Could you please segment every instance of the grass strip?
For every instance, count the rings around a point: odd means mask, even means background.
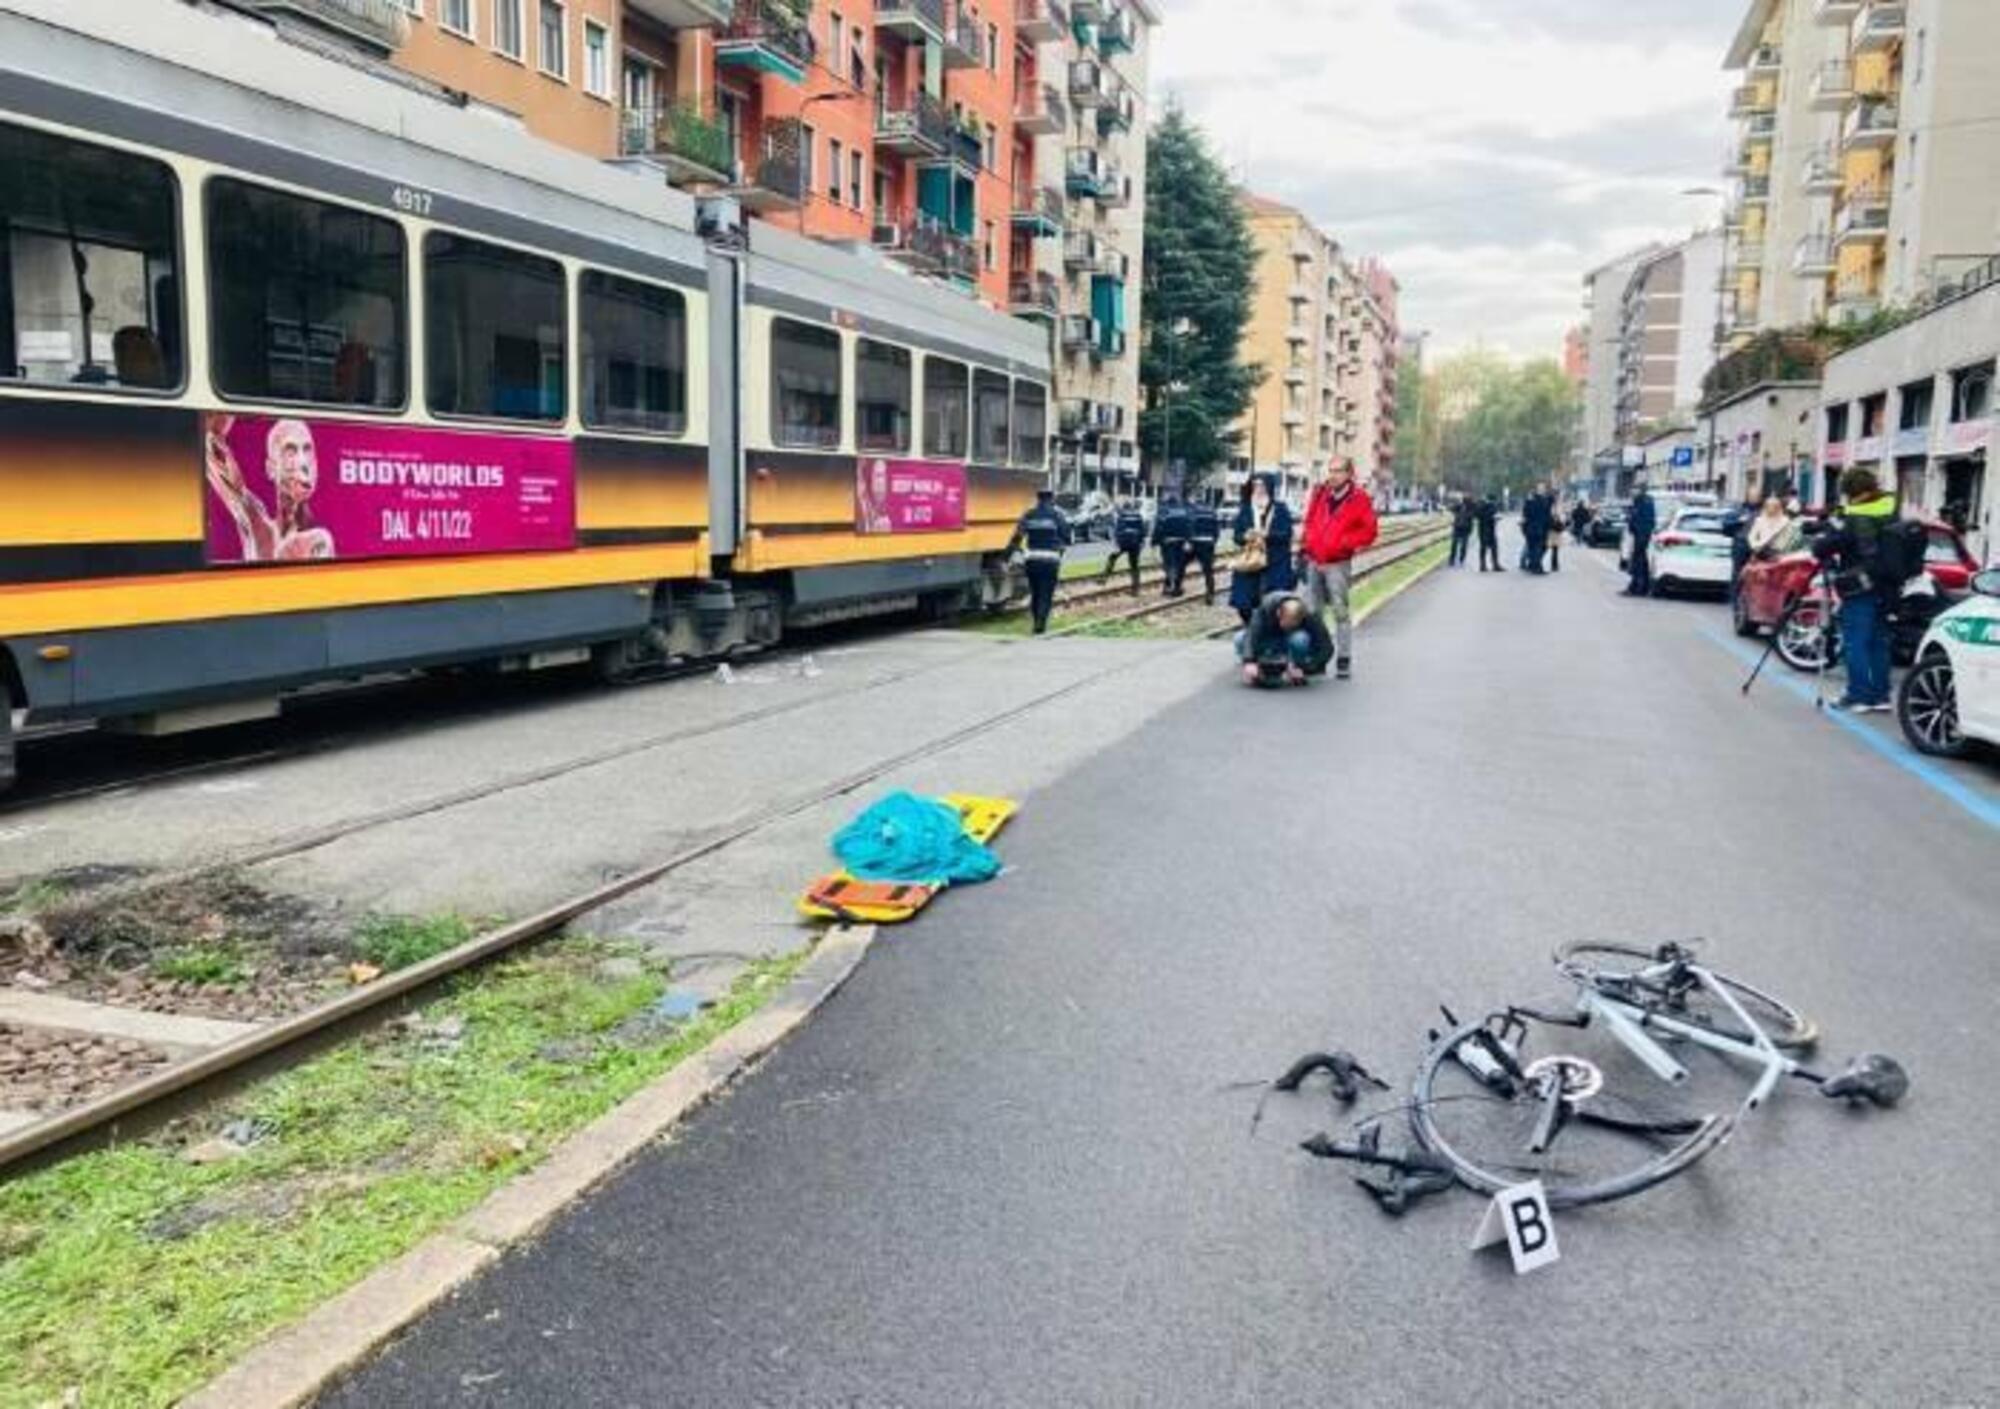
[[[207,1380],[252,1345],[464,1213],[510,1177],[538,1163],[559,1142],[757,1010],[805,958],[806,951],[751,968],[722,1001],[682,1024],[651,1013],[669,983],[666,973],[631,962],[631,951],[586,938],[564,938],[465,976],[413,1015],[253,1084],[229,1099],[139,1141],[81,1155],[0,1186],[0,1409],[78,1402],[90,1406],[164,1406]],[[257,1137],[237,1156],[214,1163],[191,1163],[186,1153],[228,1128]]]

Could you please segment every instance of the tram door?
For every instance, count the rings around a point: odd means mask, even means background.
[[[709,516],[711,552],[718,565],[738,549],[744,528],[744,473],[741,399],[743,380],[739,291],[744,268],[738,256],[712,248],[708,253],[709,365]]]

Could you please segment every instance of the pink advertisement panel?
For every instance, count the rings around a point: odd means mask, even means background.
[[[863,457],[856,463],[855,530],[862,534],[894,534],[962,530],[966,521],[966,471],[957,463]]]
[[[207,486],[207,553],[210,563],[295,562],[562,550],[576,544],[573,451],[566,439],[308,419],[211,414],[204,417],[204,455]]]

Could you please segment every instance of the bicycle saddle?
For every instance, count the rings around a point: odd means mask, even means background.
[[[1894,1059],[1880,1053],[1866,1053],[1853,1058],[1840,1076],[1825,1081],[1819,1088],[1821,1094],[1830,1099],[1843,1099],[1853,1104],[1865,1101],[1881,1107],[1893,1106],[1908,1092],[1909,1084],[1908,1072]]]

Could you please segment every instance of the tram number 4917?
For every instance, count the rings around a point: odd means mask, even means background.
[[[391,201],[394,206],[407,214],[423,217],[431,213],[434,199],[432,193],[398,184],[391,191]]]

